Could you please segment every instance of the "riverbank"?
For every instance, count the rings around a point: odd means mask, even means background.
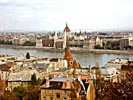
[[[133,50],[108,50],[94,49],[90,49],[76,48],[70,48],[72,52],[78,52],[83,53],[81,52],[90,53],[107,54],[122,54],[129,55],[133,55]],[[20,49],[24,49],[37,50],[50,51],[54,52],[52,51],[59,52],[64,52],[64,50],[62,49],[46,48],[42,47],[43,48],[38,48],[34,46],[20,46],[6,45],[0,45],[0,48],[5,48]]]

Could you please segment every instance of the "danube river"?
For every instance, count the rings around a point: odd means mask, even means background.
[[[133,59],[133,55],[116,54],[102,54],[92,53],[76,52],[72,52],[73,57],[79,62],[82,67],[88,67],[89,65],[93,66],[97,64],[95,63],[99,63],[100,66],[104,66],[109,60],[116,58],[126,58]],[[13,55],[18,57],[22,54],[26,55],[27,52],[29,52],[31,56],[43,57],[54,58],[52,57],[58,58],[56,57],[63,58],[64,54],[64,52],[51,51],[35,50],[21,49],[5,48],[0,48],[0,54],[4,54]]]

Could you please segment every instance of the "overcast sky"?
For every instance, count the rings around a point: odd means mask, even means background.
[[[66,22],[67,22],[69,27],[73,30],[78,29],[106,29],[129,28],[133,28],[133,0],[0,0],[0,30],[47,30],[51,31],[56,30],[63,30],[65,26]]]

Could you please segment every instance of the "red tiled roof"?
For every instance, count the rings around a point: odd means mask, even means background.
[[[8,64],[1,64],[0,66],[0,70],[3,71],[10,71],[8,70],[12,67],[7,65]]]
[[[73,62],[73,68],[79,68],[79,65],[75,59]]]
[[[73,58],[70,50],[68,49],[66,49],[64,57],[65,60],[73,60]]]
[[[58,62],[58,58],[53,58],[49,60],[51,61],[49,62]]]

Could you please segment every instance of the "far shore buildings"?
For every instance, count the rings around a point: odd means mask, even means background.
[[[93,31],[91,32],[83,30],[80,30],[80,32],[76,32],[77,31],[76,29],[74,33],[74,31],[70,32],[69,35],[69,44],[70,48],[77,49],[75,48],[93,49],[98,45],[101,47],[105,46],[102,44],[106,44],[108,42],[112,42],[116,41],[120,43],[120,46],[117,46],[122,50],[128,47],[130,47],[127,49],[133,49],[133,36],[132,34],[133,32],[125,31],[118,32],[108,31],[104,32],[106,31],[100,32],[102,31]],[[18,46],[29,45],[33,46],[36,48],[48,48],[61,49],[65,49],[65,42],[64,44],[65,39],[64,32],[60,32],[55,30],[54,32],[1,32],[0,37],[0,42],[2,45],[6,45],[5,44]],[[69,28],[67,24],[66,27],[68,27]],[[28,44],[29,43],[31,44]]]
[[[46,36],[39,38],[36,39],[36,48],[40,48],[42,47],[49,48],[47,47],[52,48],[61,49],[65,49],[66,45],[65,40],[66,42],[66,38],[65,38],[68,34],[69,36],[68,40],[69,42],[69,46],[73,48],[73,47],[84,48],[90,49],[94,49],[96,45],[100,45],[101,47],[103,46],[103,42],[101,38],[98,36],[90,36],[88,37],[87,35],[87,37],[81,34],[77,35],[76,34],[72,36],[69,28],[67,24],[66,25],[66,26],[63,32],[63,34],[59,34],[59,36],[57,32],[54,32],[54,34],[47,36]]]

